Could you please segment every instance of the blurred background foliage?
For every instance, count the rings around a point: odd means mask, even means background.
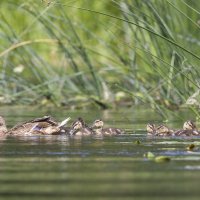
[[[32,104],[66,106],[80,108],[94,105],[103,108],[107,108],[145,104],[157,110],[164,115],[166,110],[172,110],[189,105],[198,116],[200,101],[199,93],[200,81],[199,77],[200,51],[200,6],[199,1],[193,0],[104,0],[61,0],[57,1],[39,0],[34,1],[14,0],[1,0],[0,5],[1,20],[0,25],[0,104]]]

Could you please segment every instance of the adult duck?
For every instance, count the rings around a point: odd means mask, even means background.
[[[29,135],[53,135],[60,134],[61,130],[62,132],[62,127],[64,127],[70,119],[71,118],[68,118],[64,120],[60,123],[56,122],[51,116],[43,116],[45,117],[38,118],[31,120],[18,124],[12,128],[8,131],[7,132],[8,135],[14,135],[19,136],[24,135],[22,136]]]

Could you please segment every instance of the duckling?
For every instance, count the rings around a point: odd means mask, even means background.
[[[148,123],[146,127],[147,133],[147,135],[152,135],[150,136],[156,135],[156,126],[157,125]]]
[[[71,130],[69,132],[70,135],[73,136],[88,136],[93,134],[92,128],[91,130],[88,126],[87,126],[82,118],[78,118],[72,125]]]
[[[98,119],[100,120],[95,120],[92,125],[91,128],[94,132],[96,136],[97,135],[98,136],[103,135],[103,130],[102,132],[103,126],[104,124],[102,120]]]
[[[67,125],[65,124],[71,119],[69,118],[68,118],[64,120],[60,123],[56,122],[52,117],[48,116],[45,116],[41,118],[38,118],[25,122],[19,124],[10,129],[6,134],[19,136],[30,135],[50,135],[59,134],[63,126]]]
[[[2,136],[6,135],[7,129],[5,121],[3,117],[1,115],[0,117],[0,136]]]
[[[96,119],[98,120],[95,120],[91,128],[92,128],[93,132],[94,130],[95,135],[116,135],[122,134],[126,133],[122,130],[118,128],[103,128],[104,122],[100,119]]]
[[[177,136],[186,136],[199,135],[200,133],[197,129],[196,125],[195,124],[195,123],[190,120],[189,120],[185,122],[184,122],[183,126],[183,130],[178,130],[174,132],[174,135]]]
[[[185,122],[184,122],[183,126],[183,130],[196,130],[197,128],[194,122],[190,120],[189,120]]]
[[[159,136],[172,136],[174,132],[173,130],[164,125],[161,125],[157,127],[156,130],[156,135]]]

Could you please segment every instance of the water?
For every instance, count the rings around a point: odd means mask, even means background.
[[[106,120],[106,124],[127,129],[128,135],[124,135],[115,137],[97,138],[92,138],[88,137],[80,139],[75,139],[64,136],[22,137],[11,137],[0,140],[0,199],[21,199],[71,199],[135,199],[199,199],[200,193],[199,187],[200,173],[200,153],[199,148],[200,142],[200,138],[154,138],[146,137],[145,124],[149,121],[154,121],[159,122],[159,116],[147,110],[138,108],[137,110],[111,112],[95,111],[88,115],[88,111],[79,112],[75,111],[43,110],[29,110],[10,108],[0,108],[1,114],[5,117],[9,126],[18,122],[47,114],[51,114],[60,120],[69,116],[73,118],[80,116],[84,117],[89,122],[96,118],[100,117]],[[171,158],[171,162],[158,163],[143,156],[148,152],[153,152],[156,156],[163,155]],[[189,151],[185,148],[192,143],[196,144],[197,148],[193,151]],[[170,123],[178,127],[183,121],[173,120],[172,116]],[[139,140],[142,144],[135,144]],[[184,114],[182,114],[184,120],[186,119]]]

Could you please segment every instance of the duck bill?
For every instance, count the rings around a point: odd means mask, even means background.
[[[58,126],[59,127],[64,127],[68,122],[71,118],[69,117],[67,118],[61,122]]]

